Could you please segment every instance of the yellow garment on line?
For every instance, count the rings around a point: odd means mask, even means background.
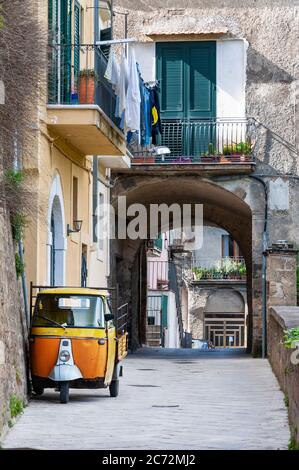
[[[159,115],[158,117],[158,112],[156,106],[153,106],[152,109],[152,125],[154,125],[158,123]]]

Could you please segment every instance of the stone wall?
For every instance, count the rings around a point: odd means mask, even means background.
[[[194,196],[194,201],[202,200],[208,221],[211,212],[210,220],[229,231],[239,243],[244,254],[248,253],[248,290],[249,328],[253,333],[252,352],[256,355],[260,354],[261,346],[262,315],[261,292],[262,281],[261,277],[266,191],[268,198],[268,231],[269,245],[282,238],[299,246],[299,217],[298,152],[295,148],[298,117],[296,113],[296,89],[298,82],[297,62],[298,6],[294,0],[267,0],[253,1],[229,0],[225,1],[209,0],[186,0],[183,5],[180,0],[154,0],[149,3],[142,0],[115,0],[114,7],[118,10],[125,9],[129,12],[128,19],[128,36],[150,45],[160,41],[185,41],[243,39],[248,46],[245,66],[246,74],[245,96],[246,106],[246,116],[257,119],[256,146],[256,173],[266,186],[251,177],[240,179],[231,177],[209,180],[214,184],[218,184],[237,195],[247,203],[251,210],[250,223],[240,222],[235,211],[228,213],[226,217],[216,218],[215,214],[218,209],[220,198],[213,207],[198,190],[205,175],[197,175],[198,192]],[[124,20],[122,15],[115,15],[114,37],[124,37]],[[182,174],[171,202],[177,202],[178,196],[184,201],[184,177]],[[128,195],[136,182],[126,175],[121,182]],[[147,183],[154,181],[155,175],[144,176],[143,189],[136,199],[140,202]],[[165,187],[162,174],[159,178],[161,190],[166,188],[170,178],[165,175]],[[192,189],[188,181],[189,195]],[[242,233],[238,236],[239,227]]]
[[[293,436],[299,445],[299,364],[292,363],[291,357],[295,350],[286,349],[283,344],[284,330],[294,327],[299,326],[299,307],[280,306],[270,308],[269,323],[268,348],[268,355],[270,363],[282,389],[286,396],[286,403],[288,403],[289,417],[291,427]],[[299,360],[299,350],[296,358]]]
[[[10,400],[13,394],[22,401],[27,401],[27,388],[25,358],[25,342],[24,342],[26,327],[23,320],[24,318],[20,294],[20,286],[16,278],[16,272],[14,258],[14,251],[9,220],[7,214],[0,208],[0,263],[1,267],[0,272],[0,436],[7,428],[7,424],[11,418],[10,409]]]

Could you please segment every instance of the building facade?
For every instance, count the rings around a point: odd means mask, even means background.
[[[44,52],[47,62],[47,75],[41,78],[39,108],[35,123],[36,147],[24,165],[25,170],[31,179],[34,196],[34,203],[25,241],[26,280],[38,285],[102,286],[107,286],[110,269],[108,236],[104,236],[104,225],[110,221],[104,219],[103,207],[110,202],[110,167],[130,166],[130,160],[127,156],[124,135],[113,121],[112,105],[113,93],[110,85],[104,79],[104,73],[107,66],[107,59],[103,51],[94,45],[104,31],[106,35],[109,30],[110,11],[95,8],[86,0],[78,1],[51,0],[40,6],[39,19],[48,40],[47,48]],[[99,76],[103,81],[100,90]]]

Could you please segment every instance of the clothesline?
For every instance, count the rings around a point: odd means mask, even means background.
[[[151,144],[156,144],[158,135],[162,133],[160,114],[159,93],[160,85],[158,80],[146,82],[143,80],[139,65],[136,61],[134,47],[128,48],[128,57],[122,49],[120,65],[116,59],[115,54],[112,48],[110,49],[109,58],[105,74],[105,78],[110,82],[116,95],[116,103],[115,116],[121,119],[120,126],[124,131],[127,136],[128,143],[137,140],[141,146],[147,146]]]

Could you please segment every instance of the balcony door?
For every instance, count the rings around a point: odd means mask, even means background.
[[[214,142],[213,127],[208,122],[216,116],[216,41],[204,41],[202,42],[184,42],[158,43],[156,51],[157,61],[157,78],[160,82],[160,101],[163,130],[162,144],[170,147],[172,154],[177,156],[186,155],[198,156],[207,150],[209,145]]]
[[[71,101],[72,79],[72,56],[73,54],[71,44],[73,43],[72,24],[73,0],[49,0],[48,5],[48,22],[50,46],[49,56],[49,84],[48,82],[49,103],[54,103],[69,104]],[[75,48],[75,62],[78,58],[78,52]],[[76,25],[76,14],[75,16],[75,27]]]

